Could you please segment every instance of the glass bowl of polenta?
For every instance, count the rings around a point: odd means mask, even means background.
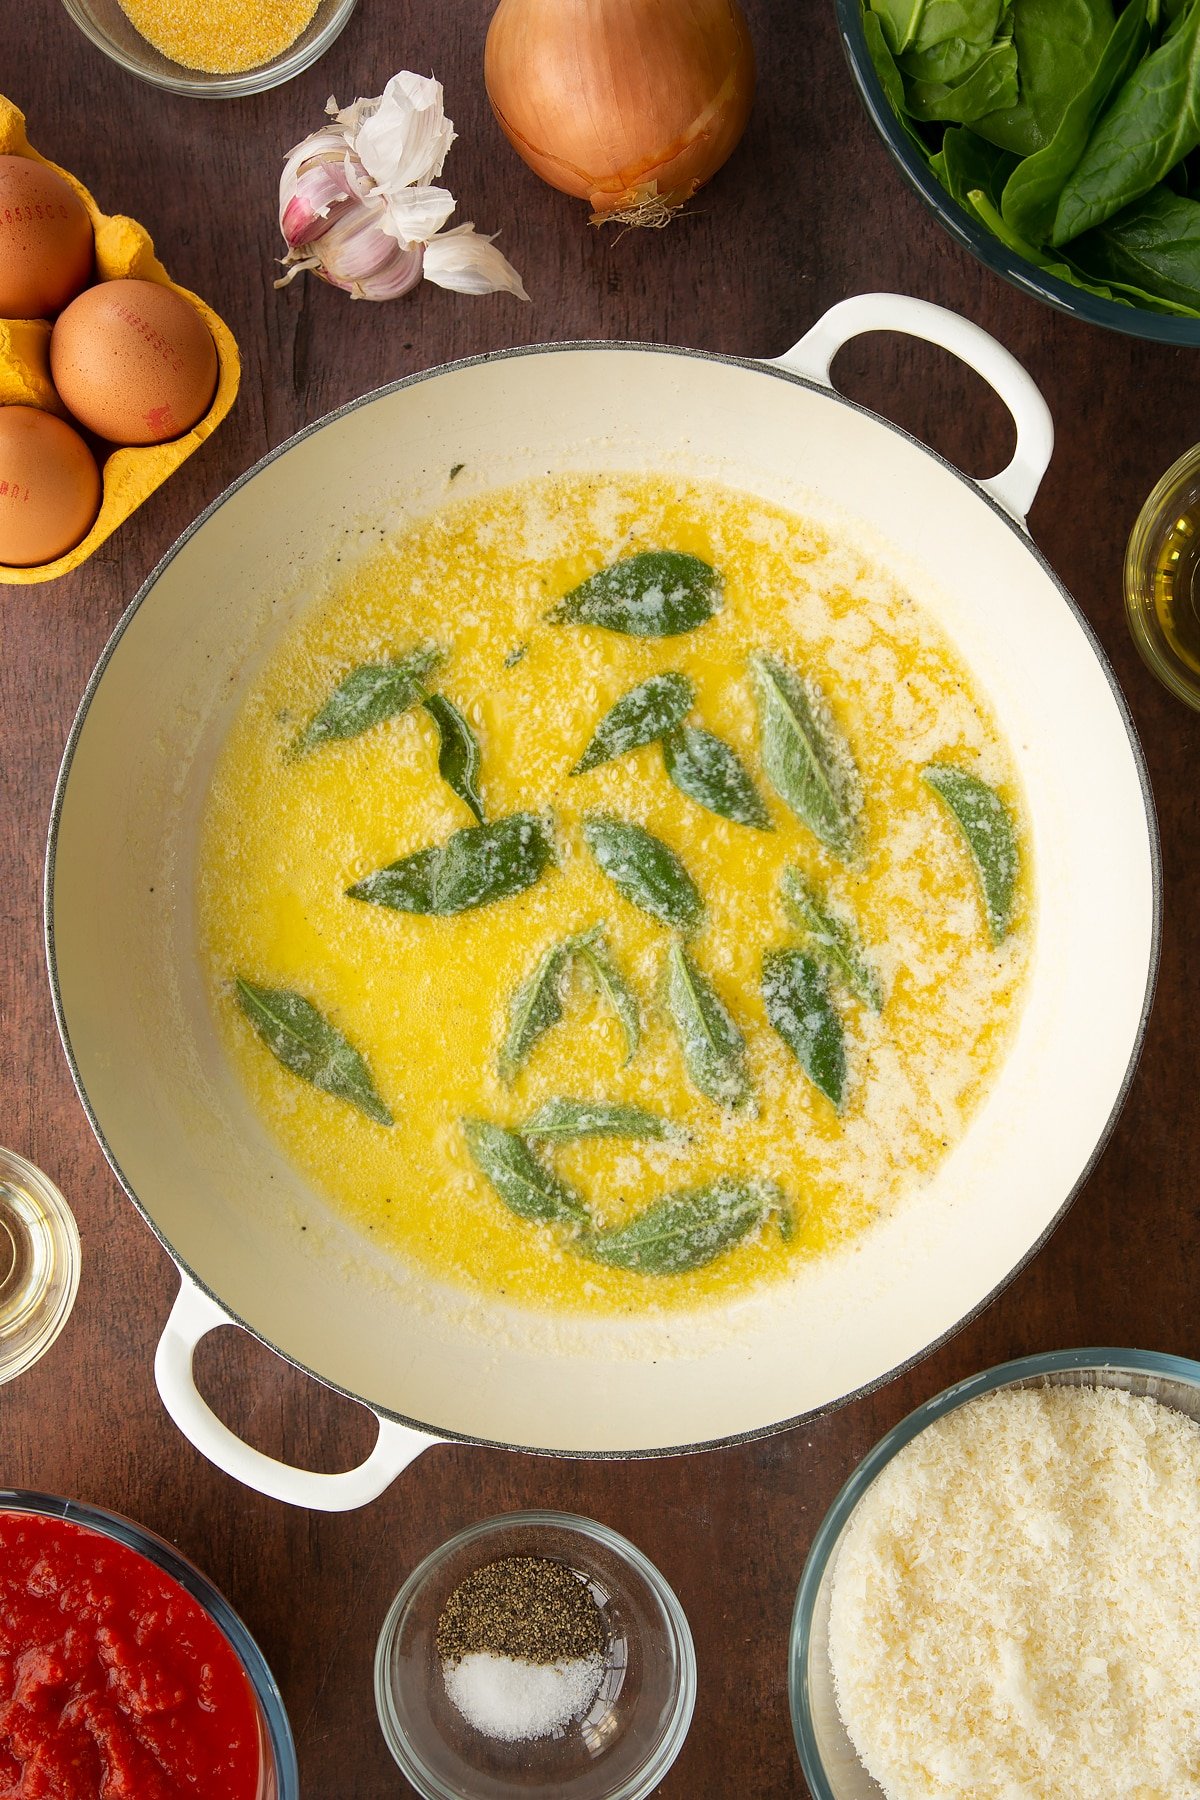
[[[61,0],[71,18],[84,35],[122,69],[155,86],[193,97],[232,98],[263,91],[287,82],[317,61],[345,28],[358,0],[280,0],[268,7],[245,0],[193,0],[181,6],[161,0]]]

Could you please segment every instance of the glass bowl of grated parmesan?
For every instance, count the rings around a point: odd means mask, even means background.
[[[1200,1659],[1195,1655],[1200,1604],[1200,1363],[1156,1352],[1091,1348],[1034,1355],[983,1372],[935,1396],[892,1429],[859,1465],[836,1499],[813,1541],[798,1590],[790,1642],[789,1688],[795,1743],[814,1800],[1107,1800],[1200,1800]]]

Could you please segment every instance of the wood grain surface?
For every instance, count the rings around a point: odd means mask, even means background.
[[[0,1392],[0,1482],[81,1497],[128,1513],[179,1544],[224,1589],[266,1651],[290,1708],[307,1800],[378,1800],[407,1792],[376,1729],[370,1680],[375,1637],[394,1592],[418,1559],[462,1524],[518,1506],[549,1506],[590,1514],[627,1534],[663,1569],[688,1611],[699,1656],[699,1702],[690,1738],[660,1792],[671,1798],[804,1795],[790,1729],[785,1682],[788,1620],[806,1549],[828,1503],[857,1460],[905,1411],[949,1382],[1017,1353],[1082,1344],[1134,1345],[1200,1356],[1197,1035],[1200,992],[1200,720],[1159,688],[1137,658],[1122,617],[1121,562],[1127,532],[1152,482],[1200,433],[1200,358],[1083,326],[1017,293],[958,250],[899,179],[861,109],[842,59],[830,0],[746,0],[763,75],[749,136],[685,219],[663,232],[597,233],[578,204],[547,190],[515,159],[488,112],[480,73],[488,0],[366,0],[319,66],[276,92],[235,102],[186,100],[144,86],[101,57],[53,0],[0,7],[0,86],[27,114],[31,141],[84,178],[103,206],[144,220],[173,276],[204,295],[232,325],[245,358],[242,393],[227,423],[79,572],[53,585],[0,589],[0,1141],[32,1158],[60,1184],[78,1216],[86,1257],[78,1305],[62,1339],[35,1369]],[[1161,978],[1141,1065],[1115,1134],[1073,1209],[1043,1252],[974,1324],[904,1377],[815,1424],[737,1450],[645,1464],[581,1464],[458,1447],[433,1449],[372,1507],[350,1516],[305,1515],[242,1491],[194,1454],[160,1408],[151,1373],[154,1347],[178,1281],[169,1260],[119,1191],[83,1119],[56,1036],[43,963],[40,894],[47,815],[62,746],[86,678],[123,608],[181,529],[235,477],[304,423],[388,380],[467,353],[550,338],[646,339],[748,354],[780,354],[836,299],[874,287],[922,295],[962,311],[1007,344],[1044,389],[1058,428],[1058,447],[1030,527],[1106,645],[1146,748],[1162,827],[1166,904]],[[283,153],[320,120],[326,97],[374,93],[398,66],[437,73],[459,134],[447,174],[463,217],[496,231],[534,300],[460,298],[430,286],[390,305],[357,304],[307,278],[274,292],[277,176]],[[880,335],[839,358],[838,383],[981,476],[1007,460],[1011,427],[984,385],[943,353]],[[313,1467],[349,1467],[372,1441],[368,1418],[230,1330],[205,1346],[202,1383],[223,1417],[260,1447]]]

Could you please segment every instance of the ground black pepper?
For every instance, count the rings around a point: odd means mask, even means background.
[[[473,1653],[488,1652],[542,1665],[602,1655],[608,1640],[600,1613],[585,1583],[566,1564],[547,1558],[512,1556],[484,1565],[467,1576],[452,1593],[438,1621],[436,1643],[439,1659],[448,1664]]]

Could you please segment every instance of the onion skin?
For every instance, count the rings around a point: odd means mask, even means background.
[[[631,223],[662,224],[724,164],[743,134],[753,102],[756,68],[748,28],[737,0],[501,0],[489,27],[485,50],[485,83],[497,121],[520,156],[548,185],[591,202],[595,223],[611,218]]]

